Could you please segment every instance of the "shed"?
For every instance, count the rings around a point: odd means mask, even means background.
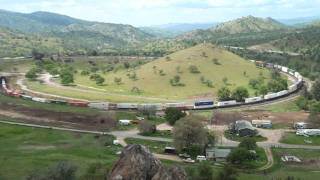
[[[227,158],[231,151],[231,149],[225,149],[211,148],[207,148],[206,151],[206,158],[209,159],[216,161],[226,161]]]
[[[257,133],[256,132],[254,128],[250,122],[245,120],[239,120],[235,122],[235,132],[241,136],[241,137],[246,136],[253,136]]]
[[[272,128],[272,121],[270,120],[252,120],[252,124],[254,127],[261,128]]]

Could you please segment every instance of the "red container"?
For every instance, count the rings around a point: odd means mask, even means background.
[[[83,101],[70,101],[67,103],[71,106],[82,107],[88,107],[88,104],[90,103]]]

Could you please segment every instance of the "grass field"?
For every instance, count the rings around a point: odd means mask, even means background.
[[[172,147],[172,143],[166,142],[155,141],[149,140],[144,140],[132,138],[126,138],[125,140],[127,144],[140,144],[145,146],[149,148],[150,151],[156,153],[163,154],[164,152],[165,147],[169,146]]]
[[[319,136],[309,137],[302,136],[298,136],[294,133],[287,133],[282,137],[281,142],[287,144],[292,144],[309,145],[320,145],[320,138]],[[309,140],[312,143],[307,143]],[[305,142],[306,140],[307,142]]]
[[[113,137],[109,136],[94,137],[94,135],[86,134],[71,133],[60,131],[31,128],[7,125],[0,124],[0,142],[1,146],[0,151],[0,161],[1,167],[0,174],[0,178],[13,180],[18,179],[24,179],[26,176],[34,171],[41,171],[48,167],[53,165],[58,162],[64,160],[69,161],[78,167],[77,176],[80,177],[84,174],[89,166],[94,163],[102,163],[109,168],[118,157],[114,154],[121,149],[119,147],[111,145],[106,147],[105,143],[112,144]]]

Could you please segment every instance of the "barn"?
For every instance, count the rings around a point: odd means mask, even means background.
[[[252,136],[256,135],[256,131],[250,122],[245,120],[239,120],[235,122],[234,127],[235,132],[241,137],[248,136]]]

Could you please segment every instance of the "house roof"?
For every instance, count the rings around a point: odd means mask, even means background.
[[[225,158],[230,154],[231,150],[232,149],[223,149],[211,148],[207,148],[206,150],[207,154],[209,152],[213,152],[213,156],[216,158]]]
[[[215,149],[215,153],[214,151],[215,155],[215,158],[225,158],[230,154],[231,150],[232,149]]]
[[[236,120],[235,126],[235,130],[239,131],[240,130],[245,129],[249,129],[254,130],[253,126],[252,125],[249,121],[243,120],[238,120],[237,122]]]

